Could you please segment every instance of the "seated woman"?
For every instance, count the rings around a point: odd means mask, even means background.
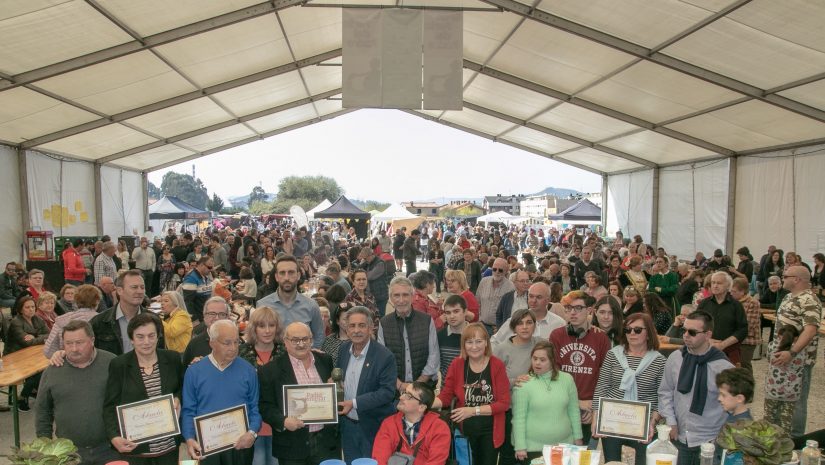
[[[76,286],[70,284],[66,284],[60,289],[59,298],[55,311],[59,316],[74,311],[78,308],[75,303]]]
[[[649,278],[648,272],[642,271],[643,260],[641,256],[633,256],[628,263],[628,270],[621,274],[619,278],[620,283],[626,287],[633,287],[642,295],[646,292]]]
[[[16,315],[11,321],[8,330],[5,348],[5,355],[9,354],[28,347],[44,344],[49,332],[45,323],[36,314],[36,307],[34,299],[29,296],[22,296],[15,305]],[[18,401],[18,407],[20,411],[30,411],[28,398],[37,387],[40,380],[40,372],[26,379]]]
[[[585,284],[579,289],[597,300],[608,294],[607,289],[602,285],[600,275],[593,271],[587,271],[585,274]]]
[[[175,291],[166,291],[161,296],[161,316],[163,324],[163,333],[166,344],[166,348],[180,353],[184,352],[192,337],[193,326],[190,315],[187,311],[181,294]]]
[[[678,274],[670,270],[669,261],[666,256],[656,256],[653,266],[654,273],[649,278],[647,291],[657,294],[670,309],[678,308],[675,299],[676,293],[679,287],[679,278]]]
[[[623,314],[625,318],[634,313],[638,313],[644,311],[639,291],[635,287],[629,286],[624,289],[624,299]]]
[[[659,296],[653,293],[648,293],[643,298],[643,305],[645,312],[651,317],[654,322],[657,334],[665,334],[668,330],[673,322],[673,317],[670,309]]]
[[[623,315],[621,307],[616,298],[608,295],[598,299],[594,305],[593,324],[605,332],[611,342],[611,346],[614,347],[621,343],[622,337],[621,333],[623,326]]]
[[[36,314],[46,325],[49,330],[53,327],[58,315],[55,310],[56,309],[57,297],[52,292],[45,291],[41,292],[37,300],[37,310]]]

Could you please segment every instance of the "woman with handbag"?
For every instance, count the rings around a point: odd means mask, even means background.
[[[510,406],[510,387],[504,362],[493,356],[488,333],[481,323],[472,323],[464,329],[461,339],[461,353],[450,365],[443,388],[433,404],[434,410],[450,404],[455,398],[457,407],[453,409],[450,415],[453,422],[457,423],[468,440],[474,465],[497,465],[499,448],[504,444],[505,412]]]

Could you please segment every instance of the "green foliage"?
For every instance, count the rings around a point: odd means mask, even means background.
[[[207,209],[214,212],[221,212],[224,208],[224,203],[222,199],[214,192],[212,198],[207,204]]]
[[[162,197],[162,193],[160,188],[159,188],[151,182],[148,182],[148,197],[154,199],[159,199]]]
[[[390,205],[390,203],[385,203],[373,200],[366,200],[361,208],[365,211],[370,212],[368,211],[375,210],[382,211],[387,209]]]
[[[250,206],[256,202],[267,202],[268,198],[266,193],[264,189],[260,186],[255,186],[252,190],[249,196],[248,203]]]
[[[248,212],[253,215],[259,215],[264,214],[273,213],[273,204],[265,201],[256,200],[249,203]]]
[[[297,204],[306,210],[313,208],[325,198],[333,201],[343,194],[343,190],[334,179],[322,176],[291,176],[282,179],[279,185],[279,190],[275,200],[272,204],[272,213],[288,213],[290,207]]]
[[[219,213],[225,215],[233,215],[239,213],[243,213],[246,211],[242,208],[231,206],[227,207],[225,207],[221,209]]]
[[[191,175],[172,172],[170,171],[165,174],[162,180],[161,190],[164,195],[171,196],[175,196],[188,203],[198,208],[206,209],[209,198],[206,188],[200,179],[194,179]]]
[[[785,431],[775,425],[763,420],[755,421],[742,420],[731,424],[724,425],[716,440],[718,446],[731,451],[741,451],[745,456],[746,462],[763,465],[778,465],[792,460],[793,441]]]
[[[77,449],[71,440],[59,438],[53,439],[42,437],[36,439],[29,444],[23,443],[20,448],[12,447],[13,455],[9,456],[10,462],[15,465],[76,465],[80,463],[80,457],[77,453]]]

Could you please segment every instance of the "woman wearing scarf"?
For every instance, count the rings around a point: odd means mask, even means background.
[[[644,442],[610,437],[601,437],[605,462],[622,460],[622,445],[635,449],[636,464],[644,463],[647,445],[653,437],[655,425],[660,417],[658,410],[658,388],[662,379],[666,360],[658,351],[659,343],[651,317],[644,313],[634,313],[625,320],[621,344],[614,347],[608,352],[600,371],[595,391],[593,408],[595,425],[598,420],[598,413],[601,399],[620,399],[644,402],[651,402],[650,425],[648,440]]]

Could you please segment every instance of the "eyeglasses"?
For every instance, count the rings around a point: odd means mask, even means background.
[[[685,332],[687,334],[691,336],[691,337],[695,337],[699,334],[705,333],[709,332],[707,330],[701,331],[693,329],[686,329]]]
[[[582,312],[586,310],[588,308],[585,306],[579,305],[575,306],[571,306],[569,305],[564,307],[566,312]]]
[[[493,272],[497,272],[504,273],[506,270],[502,268],[492,268]]]
[[[287,338],[285,339],[294,345],[301,345],[310,343],[313,339],[310,337],[304,337],[300,338]]]
[[[226,318],[228,317],[228,313],[207,312],[206,312],[204,315],[205,316],[213,318]]]
[[[624,334],[629,334],[633,333],[638,335],[642,333],[645,329],[644,327],[628,327],[624,328]]]
[[[413,399],[419,402],[420,403],[422,402],[421,399],[420,399],[416,397],[411,393],[407,391],[404,392],[400,394],[400,398],[405,399]]]

